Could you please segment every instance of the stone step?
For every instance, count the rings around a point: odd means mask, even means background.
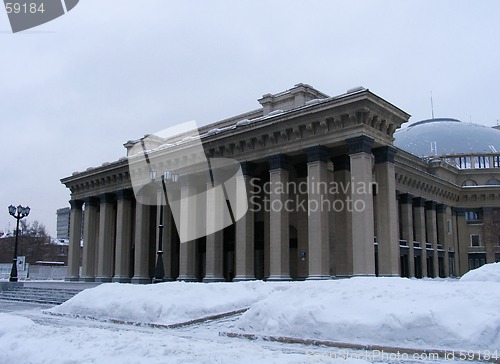
[[[31,299],[19,297],[14,298],[8,297],[4,297],[0,296],[0,300],[11,301],[19,302],[36,303],[58,305],[62,304],[65,301],[56,301],[48,299]]]
[[[4,296],[15,297],[52,297],[60,299],[66,299],[66,300],[74,296],[73,294],[50,293],[38,292],[6,292],[2,294],[0,294],[0,297]]]
[[[46,288],[26,287],[17,287],[9,291],[35,292],[53,293],[57,293],[73,295],[74,295],[80,292],[81,290],[66,289]]]
[[[33,294],[25,293],[21,294],[10,292],[6,292],[1,294],[0,293],[0,298],[2,298],[6,297],[14,299],[15,298],[19,298],[40,299],[44,299],[49,298],[54,300],[58,300],[65,301],[74,296],[62,295],[55,295],[37,294]]]
[[[76,295],[81,290],[67,289],[27,287],[21,287],[17,286],[0,292],[0,300],[19,301],[23,302],[44,303],[58,305],[66,301]]]

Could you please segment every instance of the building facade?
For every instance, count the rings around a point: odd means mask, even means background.
[[[208,212],[204,221],[184,219],[186,226],[175,226],[169,205],[144,204],[134,194],[131,176],[147,175],[148,171],[131,167],[132,149],[140,140],[126,142],[128,157],[61,179],[71,192],[71,212],[68,280],[149,283],[153,277],[159,237],[158,226],[163,225],[162,246],[166,280],[211,281],[330,279],[334,277],[369,276],[442,277],[461,275],[471,268],[500,258],[496,225],[500,208],[500,186],[485,183],[492,175],[498,176],[498,152],[469,155],[469,165],[475,165],[484,157],[489,161],[485,168],[461,168],[454,156],[422,158],[394,146],[394,134],[411,116],[365,88],[356,88],[333,98],[305,84],[299,84],[280,94],[266,94],[259,101],[261,108],[200,128],[199,133],[204,152],[203,158],[231,158],[241,163],[241,182],[247,189],[249,210],[234,224],[201,238],[181,243],[177,231],[190,228],[189,224],[211,224],[218,211]],[[183,148],[189,148],[189,141],[181,135],[158,140],[147,147],[152,166],[156,155],[174,153]],[[181,195],[188,196],[199,192],[182,173],[180,162],[173,158],[169,166],[155,165],[156,169],[168,168],[179,172],[180,178],[176,185]],[[181,213],[189,218],[198,206],[181,205]],[[468,180],[480,180],[476,186],[468,187]],[[80,239],[84,247],[80,258]],[[81,232],[83,216],[86,224]]]
[[[66,207],[64,208],[57,209],[56,213],[57,219],[56,233],[57,239],[69,239],[70,227],[70,207]]]

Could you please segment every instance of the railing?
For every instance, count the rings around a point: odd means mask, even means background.
[[[444,155],[433,157],[433,158],[439,158],[443,160],[449,164],[459,169],[477,169],[496,168],[500,168],[500,153],[496,152],[492,152],[490,153],[477,153],[454,155]]]

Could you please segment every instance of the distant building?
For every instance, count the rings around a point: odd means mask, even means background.
[[[57,239],[69,239],[70,225],[70,209],[71,208],[67,207],[65,208],[61,208],[57,210],[57,230],[56,235],[57,233]]]

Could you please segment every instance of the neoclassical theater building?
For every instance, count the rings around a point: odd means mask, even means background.
[[[197,131],[206,159],[223,158],[236,160],[241,167],[241,178],[248,194],[248,211],[233,224],[213,233],[182,243],[178,232],[213,220],[218,211],[207,211],[205,219],[189,219],[196,206],[181,205],[187,226],[176,226],[168,202],[164,207],[139,200],[133,190],[130,162],[133,146],[144,139],[124,143],[128,154],[119,160],[63,178],[62,182],[71,192],[71,211],[68,280],[77,281],[150,283],[154,275],[159,236],[159,225],[163,226],[162,245],[165,280],[212,281],[329,279],[355,276],[456,277],[483,264],[500,260],[500,152],[500,130],[451,119],[431,119],[400,128],[411,116],[367,89],[359,87],[333,98],[305,84],[298,84],[285,92],[263,95],[258,109],[202,127]],[[153,162],[155,154],[176,152],[191,142],[183,134],[154,138],[156,144],[146,146]],[[179,168],[176,185],[181,194],[188,196],[193,193],[192,187]],[[155,166],[159,171],[167,166]]]

